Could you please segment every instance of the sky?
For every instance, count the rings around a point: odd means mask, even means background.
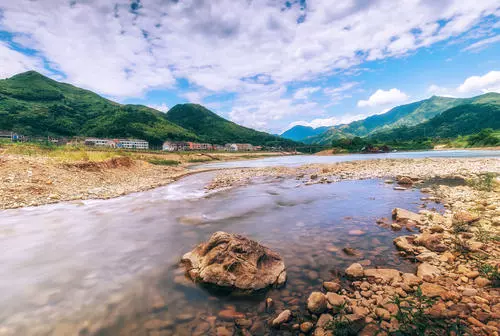
[[[165,112],[176,104],[189,102],[202,104],[222,116],[240,124],[273,133],[280,133],[293,125],[326,126],[353,121],[384,112],[395,106],[427,98],[433,95],[467,97],[489,92],[500,92],[500,3],[496,0],[372,0],[289,0],[128,0],[0,0],[0,79],[28,70],[36,70],[52,78],[94,91],[107,98],[123,103],[144,104]]]

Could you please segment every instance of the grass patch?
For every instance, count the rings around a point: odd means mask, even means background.
[[[493,191],[495,186],[495,182],[496,174],[494,173],[486,173],[476,177],[478,178],[470,179],[466,180],[467,185],[474,189],[481,191]]]
[[[489,279],[492,283],[493,287],[500,287],[500,273],[497,267],[496,266],[484,263],[479,266],[479,272],[484,276]]]
[[[175,160],[157,159],[150,159],[147,161],[151,164],[155,165],[170,166],[176,166],[180,164],[180,162]]]
[[[430,298],[424,295],[419,286],[413,296],[402,298],[396,294],[390,302],[397,306],[397,311],[393,316],[398,322],[399,327],[397,331],[385,330],[382,328],[388,335],[395,336],[411,336],[442,335],[467,335],[466,326],[458,319],[453,322],[449,322],[441,318],[434,318],[426,312],[436,303],[436,299]]]

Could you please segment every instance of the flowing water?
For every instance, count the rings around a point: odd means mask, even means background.
[[[300,181],[290,179],[260,178],[243,187],[206,194],[203,188],[215,173],[209,172],[189,176],[169,186],[110,200],[94,200],[1,211],[0,219],[0,335],[83,335],[92,333],[100,326],[99,335],[148,335],[147,329],[161,320],[163,330],[157,335],[191,335],[197,330],[201,336],[218,326],[234,327],[234,323],[216,318],[219,311],[227,308],[243,313],[252,320],[254,335],[267,333],[266,320],[276,314],[263,309],[264,297],[273,297],[277,312],[284,307],[302,311],[308,294],[321,288],[322,281],[334,278],[353,262],[361,262],[366,265],[397,268],[403,271],[415,271],[415,265],[399,257],[391,242],[395,236],[406,232],[396,233],[376,225],[376,218],[390,217],[393,207],[401,207],[416,211],[422,206],[421,195],[418,189],[398,191],[378,180],[349,181],[299,187]],[[243,234],[276,250],[284,257],[288,272],[287,286],[252,298],[236,298],[207,291],[191,283],[177,266],[180,257],[218,230]],[[359,250],[359,256],[348,256],[342,250],[345,246]],[[427,203],[427,207],[441,207],[437,204]],[[351,230],[363,230],[362,234]]]

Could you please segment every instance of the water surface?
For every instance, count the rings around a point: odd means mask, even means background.
[[[348,181],[299,187],[300,181],[289,179],[261,178],[244,187],[207,194],[202,187],[214,176],[213,172],[189,176],[169,186],[110,200],[95,200],[0,211],[0,323],[6,335],[49,335],[66,330],[79,330],[80,334],[90,331],[100,322],[109,326],[101,330],[100,335],[147,335],[147,320],[158,319],[169,325],[162,333],[166,335],[191,335],[197,327],[204,325],[234,327],[232,322],[226,322],[216,317],[220,310],[230,308],[245,314],[261,332],[267,331],[266,321],[276,313],[263,311],[263,300],[267,295],[275,300],[277,311],[286,307],[301,311],[310,292],[321,288],[322,281],[337,277],[351,263],[360,261],[366,265],[398,268],[403,271],[415,271],[415,265],[399,257],[392,244],[393,238],[398,234],[375,224],[376,218],[389,217],[394,206],[417,211],[421,203],[419,190],[396,191],[379,180]],[[181,256],[219,230],[243,234],[276,250],[284,256],[288,271],[288,281],[285,288],[270,291],[263,296],[243,299],[217,295],[192,284],[177,266]],[[348,256],[342,250],[345,246],[359,250],[359,256]],[[352,229],[363,230],[363,235],[352,235]],[[440,206],[429,202],[428,207]]]

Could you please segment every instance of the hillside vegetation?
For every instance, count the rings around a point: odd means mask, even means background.
[[[377,132],[388,131],[405,126],[409,127],[417,125],[427,121],[454,107],[469,104],[496,104],[500,103],[500,94],[496,93],[488,93],[472,98],[456,98],[440,97],[434,96],[428,99],[404,105],[398,106],[383,114],[371,116],[365,119],[344,125],[337,125],[330,128],[324,133],[302,140],[307,143],[328,144],[335,140],[346,138],[351,138],[357,136],[363,137],[368,136]]]
[[[156,145],[168,138],[173,139],[197,139],[196,135],[168,121],[162,112],[140,105],[122,105],[106,99],[90,91],[78,88],[74,86],[52,80],[34,71],[29,71],[4,80],[0,80],[0,129],[13,130],[22,134],[34,136],[76,136],[80,135],[102,137],[131,137],[145,139]]]
[[[241,126],[233,122],[227,120],[219,116],[201,105],[195,104],[178,104],[168,111],[166,118],[170,121],[198,135],[201,140],[204,141],[222,144],[229,142],[244,143],[250,143],[254,145],[279,146],[293,146],[294,142],[280,137]]]
[[[281,134],[282,137],[292,140],[297,141],[301,141],[309,137],[310,137],[321,134],[322,133],[329,129],[329,127],[321,127],[315,128],[307,126],[300,125],[296,125],[288,130]]]
[[[247,142],[256,145],[281,146],[294,146],[293,142],[264,132],[260,132],[238,125],[219,116],[200,105],[190,104],[177,105],[167,114],[142,105],[122,105],[104,98],[90,91],[50,79],[34,71],[28,71],[0,81],[0,130],[11,130],[27,136],[52,136],[56,137],[89,136],[108,138],[138,138],[147,140],[156,147],[166,140],[192,140],[223,144],[227,142]]]

